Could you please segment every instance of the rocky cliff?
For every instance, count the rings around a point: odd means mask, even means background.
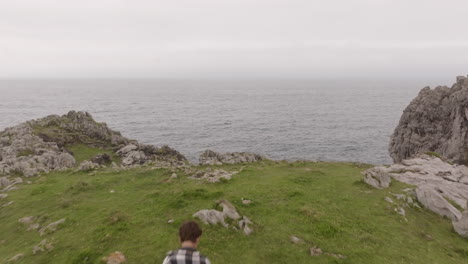
[[[413,157],[418,154],[429,152],[435,152],[445,158],[452,162],[463,164],[468,164],[468,78],[461,76],[451,88],[445,86],[441,86],[431,89],[428,87],[422,89],[418,95],[409,105],[404,111],[399,123],[392,136],[389,148],[390,154],[395,162],[399,162],[405,159]]]
[[[71,168],[77,166],[74,154],[67,148],[74,145],[84,145],[92,148],[105,149],[121,157],[123,166],[141,165],[152,162],[167,165],[186,162],[185,157],[175,150],[166,146],[160,147],[141,144],[136,141],[125,138],[118,132],[111,129],[104,123],[97,123],[89,113],[71,111],[67,114],[62,116],[53,115],[23,123],[0,132],[0,175],[15,175],[29,177],[40,173]]]

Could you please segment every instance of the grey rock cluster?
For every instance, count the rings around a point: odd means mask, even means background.
[[[256,162],[266,159],[258,154],[246,152],[220,153],[210,150],[206,150],[200,154],[199,159],[199,163],[202,165],[215,165],[230,164],[247,163]]]
[[[69,168],[75,166],[75,160],[73,156],[60,147],[54,142],[45,142],[42,138],[35,134],[33,128],[28,122],[14,127],[5,129],[0,135],[2,139],[0,145],[0,175],[19,175],[27,177],[34,176],[42,172],[48,172],[52,170],[60,170]]]
[[[183,166],[187,161],[185,157],[177,151],[167,146],[158,147],[151,145],[140,144],[135,142],[133,142],[119,149],[116,153],[122,157],[122,165],[127,167],[131,166],[149,164],[154,164],[160,167],[166,167]]]
[[[222,200],[217,203],[223,208],[223,212],[213,209],[204,209],[197,212],[192,216],[198,218],[204,223],[213,225],[220,224],[227,228],[229,225],[225,219],[227,218],[232,220],[237,221],[238,227],[243,231],[245,235],[249,235],[253,232],[253,228],[250,226],[254,224],[250,219],[245,216],[240,216],[235,207],[231,203],[226,200]],[[234,229],[237,229],[237,227],[233,226]]]
[[[219,182],[223,180],[229,180],[231,179],[233,175],[235,175],[239,173],[239,171],[229,171],[231,172],[221,169],[214,169],[208,168],[205,170],[200,170],[193,173],[189,178],[191,179],[204,180],[213,183]]]
[[[404,160],[426,152],[434,152],[453,162],[461,164],[468,164],[468,78],[460,76],[452,87],[440,86],[433,89],[427,87],[421,90],[417,97],[413,100],[404,111],[399,123],[392,136],[389,148],[390,154],[395,163]]]
[[[468,166],[447,163],[439,158],[432,156],[423,154],[411,159],[404,160],[399,164],[395,164],[387,167],[383,166],[374,167],[363,172],[365,182],[377,188],[384,188],[389,185],[392,179],[416,186],[415,193],[417,200],[426,208],[440,215],[450,218],[453,222],[454,226],[464,219],[464,215],[457,207],[467,210],[468,194]],[[390,181],[384,180],[385,184],[381,184],[381,178],[388,179]],[[455,207],[452,203],[456,204]],[[457,225],[462,226],[462,224]]]

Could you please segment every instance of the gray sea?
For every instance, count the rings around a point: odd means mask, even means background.
[[[112,128],[121,132],[125,136],[146,143],[160,145],[166,144],[178,150],[191,160],[196,161],[199,153],[206,149],[221,151],[248,151],[263,154],[274,159],[298,159],[344,161],[355,161],[376,164],[391,163],[387,149],[389,138],[398,122],[403,110],[424,86],[428,84],[423,81],[393,81],[273,80],[217,80],[7,80],[1,80],[0,85],[0,130],[28,120],[52,114],[64,114],[70,110],[89,111],[97,121],[105,122]]]

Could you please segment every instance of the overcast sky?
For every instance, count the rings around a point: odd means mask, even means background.
[[[365,77],[400,78],[452,78],[457,75],[468,74],[468,0],[168,0],[0,0],[0,78],[68,77],[75,78],[127,78],[338,78]]]

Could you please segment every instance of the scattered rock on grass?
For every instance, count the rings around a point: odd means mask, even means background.
[[[0,199],[4,199],[8,197],[8,194],[0,194]]]
[[[40,236],[42,236],[46,234],[51,233],[56,231],[59,225],[63,224],[65,222],[65,218],[63,218],[46,226],[40,229],[39,232]]]
[[[253,202],[251,200],[245,199],[242,198],[242,203],[245,205],[251,204]]]
[[[43,239],[38,245],[34,246],[33,250],[33,254],[36,255],[38,253],[48,251],[48,252],[52,250],[53,250],[54,247],[53,244],[46,239]]]
[[[126,262],[126,258],[122,252],[116,251],[115,251],[108,256],[103,258],[102,261],[106,263],[107,264],[119,264],[124,263]]]
[[[7,262],[9,263],[16,262],[20,260],[24,257],[24,254],[20,253],[21,254],[16,254],[16,255],[9,259],[8,260]]]
[[[174,219],[170,219],[166,222],[170,224],[174,223]]]
[[[290,241],[295,244],[300,244],[304,242],[301,238],[297,237],[292,235],[291,237],[290,235]]]
[[[100,168],[100,165],[91,161],[85,160],[80,165],[79,164],[78,171],[90,171],[95,169]]]
[[[310,255],[313,256],[318,256],[322,255],[323,252],[322,251],[319,247],[313,247],[311,248],[310,249]]]
[[[206,224],[210,224],[215,225],[219,223],[228,228],[228,224],[226,224],[224,219],[224,215],[222,212],[212,209],[206,209],[196,212],[192,217],[196,217]]]
[[[394,203],[392,199],[389,197],[385,197],[385,201],[389,202],[390,203]]]

